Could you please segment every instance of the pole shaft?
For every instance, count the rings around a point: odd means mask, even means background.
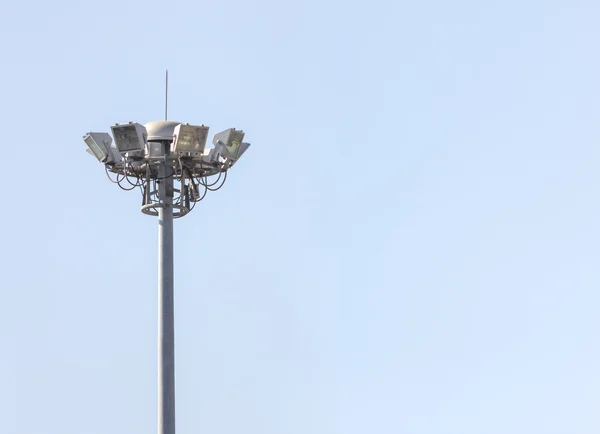
[[[165,121],[169,120],[168,119],[168,70],[166,70],[165,81]]]
[[[173,178],[170,177],[172,168],[164,162],[160,164],[159,175],[160,181],[159,190],[159,199],[164,207],[158,208],[158,342],[158,434],[175,434],[175,371],[174,348],[174,269],[173,246]],[[165,145],[167,155],[169,152],[168,145]]]

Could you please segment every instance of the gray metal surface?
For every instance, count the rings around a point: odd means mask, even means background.
[[[153,121],[144,125],[147,131],[148,137],[148,141],[165,140],[172,140],[174,132],[175,127],[182,123],[178,122],[172,121]]]
[[[172,171],[165,161],[159,165],[159,201],[162,206],[158,207],[158,245],[159,249],[158,258],[158,434],[175,434],[175,371],[174,348],[174,269],[173,246],[173,182]],[[169,154],[169,144],[165,144],[165,153]]]

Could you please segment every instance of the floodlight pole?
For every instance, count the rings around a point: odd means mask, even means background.
[[[158,217],[158,427],[158,434],[175,434],[175,379],[174,312],[174,264],[173,219],[182,217],[191,211],[197,203],[202,200],[208,191],[216,191],[222,187],[227,177],[227,172],[251,144],[242,142],[244,135],[243,131],[230,128],[216,135],[213,140],[214,148],[205,150],[208,127],[164,120],[151,122],[145,125],[137,123],[116,124],[111,127],[116,146],[112,146],[112,137],[106,133],[89,132],[83,137],[89,152],[104,164],[107,176],[125,190],[142,189],[142,213]],[[207,178],[216,175],[219,179],[209,184]],[[174,190],[175,182],[179,183],[180,189]],[[178,191],[178,197],[174,201],[174,191]],[[110,172],[116,175],[116,181],[111,177]],[[129,178],[136,179],[134,184]],[[167,113],[165,100],[165,118]]]
[[[160,205],[158,209],[158,434],[175,434],[175,371],[174,348],[174,266],[173,243],[173,170],[167,163],[166,159],[159,165],[159,197]],[[166,157],[170,155],[169,143],[164,143]]]

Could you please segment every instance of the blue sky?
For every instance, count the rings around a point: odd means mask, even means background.
[[[156,431],[156,220],[139,213],[140,194],[123,192],[108,182],[100,165],[84,151],[83,133],[108,130],[111,123],[162,119],[164,68],[170,71],[170,119],[210,125],[212,134],[232,126],[244,129],[253,145],[230,175],[226,185],[175,225],[176,295],[177,429],[179,433],[316,434],[580,434],[600,432],[599,308],[600,68],[597,53],[599,4],[589,1],[316,2],[149,2],[108,0],[103,2],[14,2],[1,5],[0,113],[5,151],[0,269],[4,278],[0,306],[0,420],[5,434],[130,434]]]

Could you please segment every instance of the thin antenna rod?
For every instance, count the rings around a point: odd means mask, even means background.
[[[165,87],[165,121],[167,121],[168,117],[168,70],[166,70]]]

